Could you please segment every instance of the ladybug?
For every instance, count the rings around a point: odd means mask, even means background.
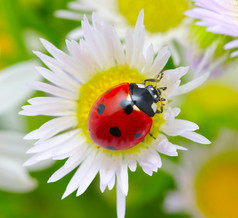
[[[149,132],[152,125],[152,118],[155,114],[163,112],[163,106],[162,101],[166,101],[161,96],[161,91],[166,90],[166,87],[157,88],[157,79],[148,79],[141,83],[122,83],[112,88],[100,96],[91,108],[89,115],[88,124],[89,136],[95,144],[105,149],[114,150],[125,150],[135,146],[142,141]],[[147,81],[152,82],[156,82],[156,86],[149,85],[145,86]],[[157,109],[157,102],[161,102],[160,110]],[[161,75],[160,80],[162,77],[162,73]]]

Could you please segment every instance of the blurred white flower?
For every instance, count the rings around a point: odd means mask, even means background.
[[[0,72],[0,103],[1,101],[0,108],[0,128],[17,131],[23,131],[25,127],[20,116],[18,114],[19,109],[21,105],[25,103],[26,99],[30,97],[34,92],[28,86],[28,84],[38,79],[41,79],[40,75],[36,72],[35,66],[39,64],[36,60],[29,60],[31,61],[22,62],[3,69]]]
[[[0,131],[0,189],[5,191],[14,192],[20,192],[18,193],[27,192],[33,190],[37,185],[37,181],[29,176],[28,171],[34,171],[43,169],[47,167],[53,163],[50,161],[44,162],[27,169],[21,165],[31,156],[26,154],[26,152],[32,145],[32,143],[26,142],[23,138],[24,135],[21,133],[9,131]]]
[[[77,20],[81,21],[84,13],[89,14],[94,11],[108,22],[114,25],[122,41],[128,27],[134,27],[136,22],[138,13],[143,9],[145,10],[145,23],[146,37],[154,46],[156,50],[160,49],[163,45],[168,45],[172,53],[172,56],[176,65],[178,65],[180,61],[177,44],[177,41],[184,44],[188,29],[189,19],[184,16],[184,12],[189,9],[190,1],[188,0],[170,0],[168,5],[168,0],[146,0],[148,1],[140,0],[83,0],[79,1],[70,2],[68,6],[70,10],[64,10],[56,11],[56,16],[63,18]],[[69,34],[69,38],[74,39],[79,39],[82,35],[82,29],[80,28],[74,30]]]
[[[52,161],[44,162],[34,168],[27,169],[22,166],[25,161],[31,156],[26,154],[26,152],[33,144],[23,140],[23,134],[15,131],[6,131],[6,129],[24,131],[25,126],[23,121],[19,117],[18,112],[20,107],[34,92],[26,85],[31,82],[41,78],[34,68],[38,61],[25,61],[6,68],[0,71],[0,103],[1,101],[0,110],[0,128],[5,130],[0,130],[0,189],[3,190],[13,192],[26,192],[30,191],[36,187],[37,183],[35,179],[31,178],[28,172],[30,170],[39,170],[47,167],[52,164]]]
[[[219,138],[210,147],[195,147],[188,149],[190,150],[182,155],[182,162],[180,165],[172,166],[170,170],[175,177],[178,190],[169,192],[165,200],[165,209],[170,212],[187,212],[193,217],[222,217],[220,218],[229,217],[238,217],[238,212],[237,208],[238,202],[238,190],[237,186],[238,182],[238,141],[237,132],[224,129],[220,134]]]

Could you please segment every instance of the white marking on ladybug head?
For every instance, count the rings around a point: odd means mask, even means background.
[[[127,94],[127,99],[128,101],[132,101],[132,98],[130,94],[128,96]]]
[[[141,84],[135,84],[140,88],[145,88],[145,85]]]
[[[159,96],[155,95],[154,94],[154,98],[157,98]]]
[[[157,104],[155,103],[154,102],[151,106],[151,107],[154,112],[155,114],[157,110]]]
[[[134,110],[139,111],[141,110],[134,104],[133,107]]]

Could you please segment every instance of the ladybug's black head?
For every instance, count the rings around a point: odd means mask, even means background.
[[[151,85],[149,85],[145,87],[146,91],[147,89],[148,91],[153,99],[154,99],[154,102],[157,103],[160,99],[161,92],[158,92],[158,89],[155,87]]]
[[[157,110],[157,105],[156,103],[160,101],[164,101],[166,99],[161,98],[161,90],[163,90],[167,89],[164,87],[159,89],[154,86],[150,85],[146,86],[145,85],[144,83],[140,84],[132,83],[130,85],[130,91],[133,103],[141,110],[147,114],[148,115],[152,117],[157,113],[162,113],[162,106],[160,111]]]

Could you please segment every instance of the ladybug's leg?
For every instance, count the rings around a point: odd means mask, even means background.
[[[147,133],[154,139],[156,139],[151,133]]]
[[[166,87],[160,87],[159,89],[163,90],[164,91],[168,88]]]
[[[144,80],[142,84],[145,85],[147,81],[148,82],[156,82],[156,79],[148,79]]]
[[[162,80],[162,79],[164,75],[164,72],[162,72],[158,75],[160,75],[160,78],[156,81],[159,82]]]
[[[160,114],[163,113],[163,106],[161,106],[159,111],[158,108],[156,112],[156,113]]]
[[[154,86],[157,86],[157,82],[161,81],[161,80],[163,77],[164,73],[162,71],[157,77],[156,79],[148,79],[144,80],[142,84],[145,85],[147,81],[148,82],[156,82],[156,85]],[[159,79],[157,78],[160,77]],[[162,88],[164,88],[163,86]]]

